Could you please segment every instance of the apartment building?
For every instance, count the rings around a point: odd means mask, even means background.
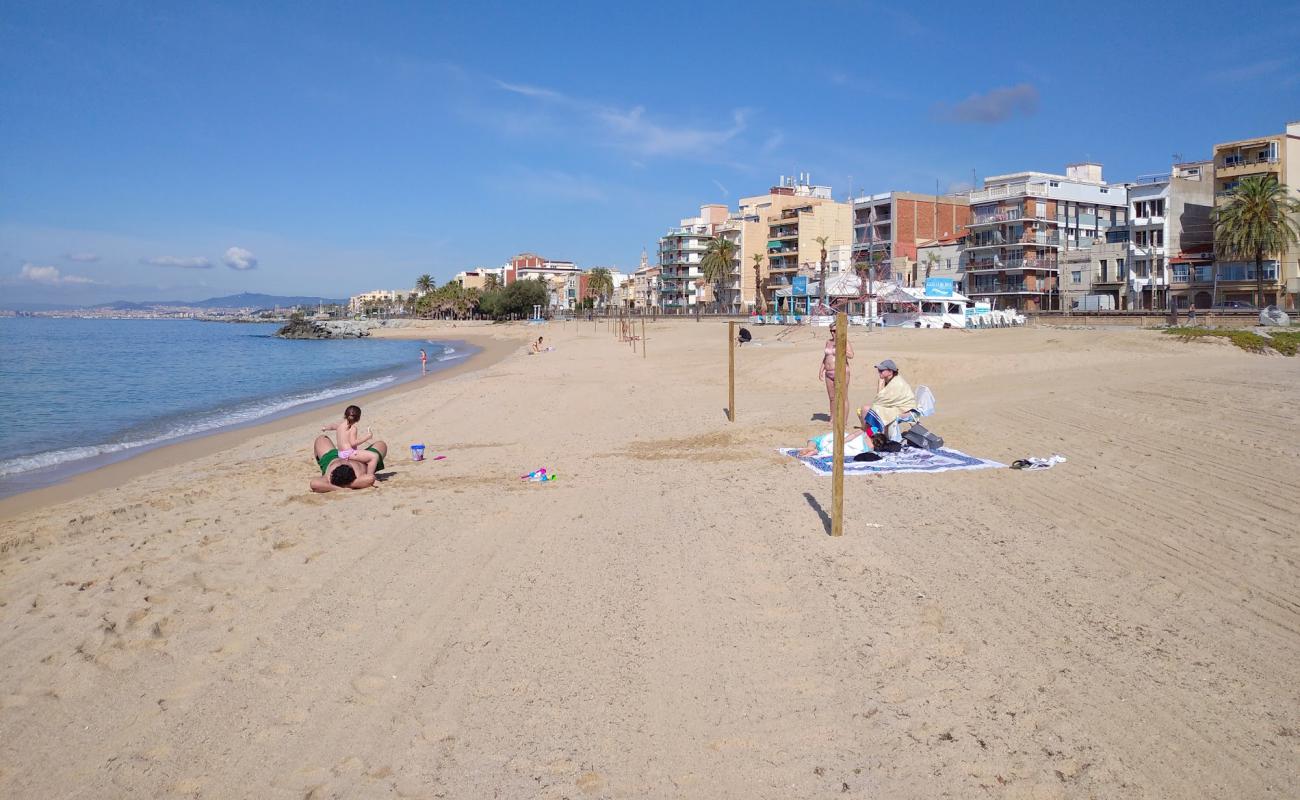
[[[468,289],[472,288],[482,290],[488,289],[489,284],[496,286],[505,286],[506,267],[494,268],[488,268],[480,267],[469,270],[458,272],[454,278],[463,288]]]
[[[915,268],[917,275],[915,285],[924,286],[925,279],[933,277],[949,278],[953,281],[954,289],[959,293],[965,293],[965,271],[961,256],[961,246],[965,235],[948,234],[938,239],[926,240],[916,245]]]
[[[350,313],[360,313],[369,308],[399,306],[410,296],[419,294],[418,289],[408,290],[376,290],[359,294],[350,297],[348,307]]]
[[[728,218],[727,206],[721,204],[702,205],[698,216],[682,219],[677,227],[671,228],[659,241],[659,294],[660,306],[663,310],[681,312],[691,309],[701,301],[699,286],[703,281],[700,263],[718,229]]]
[[[1191,307],[1197,291],[1196,278],[1210,278],[1196,270],[1200,258],[1212,252],[1213,164],[1208,161],[1175,164],[1169,172],[1140,177],[1128,187],[1129,221],[1128,266],[1117,308],[1155,310]]]
[[[1023,311],[1057,309],[1061,308],[1060,253],[1078,249],[1089,249],[1097,238],[1105,239],[1110,228],[1128,226],[1127,186],[1105,184],[1100,163],[1069,164],[1064,175],[1029,171],[985,178],[982,188],[968,193],[971,216],[963,248],[967,295],[991,302],[995,308],[1012,308]]]
[[[787,286],[797,274],[816,275],[820,270],[823,238],[828,252],[827,271],[838,271],[843,265],[829,263],[832,250],[852,243],[852,204],[835,202],[832,198],[830,187],[812,185],[808,175],[802,175],[797,179],[782,179],[781,184],[772,188],[766,198],[744,198],[741,208],[743,212],[747,201],[763,200],[749,205],[762,220],[766,230],[767,280],[763,288],[769,303],[774,304],[777,291],[783,286]]]
[[[917,248],[922,243],[960,234],[970,220],[969,198],[961,195],[932,195],[903,192],[885,192],[855,198],[853,202],[854,228],[853,248],[855,264],[877,264],[877,279],[915,286],[919,277]]]
[[[1223,205],[1237,184],[1247,176],[1271,175],[1287,186],[1291,197],[1300,199],[1300,121],[1288,123],[1283,133],[1218,144],[1214,148],[1214,197],[1216,207]],[[1287,308],[1296,309],[1296,295],[1300,290],[1300,246],[1293,245],[1284,252],[1267,254],[1263,262],[1264,296],[1258,298],[1254,259],[1234,259],[1231,255],[1217,251],[1213,269],[1210,304],[1241,299],[1259,306],[1282,302],[1282,295],[1289,295],[1284,303]],[[1192,296],[1193,302],[1203,301],[1206,288],[1197,286]]]
[[[581,271],[574,262],[548,259],[533,253],[521,253],[511,258],[501,269],[505,286],[521,279],[542,279],[547,280],[557,277],[564,277]]]
[[[1060,256],[1061,302],[1062,309],[1069,310],[1076,307],[1084,297],[1091,295],[1108,295],[1111,299],[1111,309],[1117,310],[1121,308],[1121,301],[1128,274],[1129,246],[1127,231],[1121,227],[1107,232],[1107,238],[1095,238],[1089,247],[1063,251]]]

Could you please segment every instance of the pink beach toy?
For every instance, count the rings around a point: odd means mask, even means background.
[[[525,475],[520,476],[521,480],[544,480],[547,472],[545,468],[540,468]]]

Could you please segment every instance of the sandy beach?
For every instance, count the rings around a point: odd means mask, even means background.
[[[471,339],[486,351],[456,372],[365,399],[365,421],[393,448],[386,479],[375,490],[310,495],[311,444],[325,413],[181,444],[0,505],[0,796],[11,798],[646,798],[1155,798],[1296,797],[1300,780],[1300,359],[1251,355],[1220,342],[1180,343],[1156,332],[1115,330],[854,331],[853,406],[871,399],[874,362],[892,356],[911,383],[932,386],[940,406],[930,426],[960,451],[1001,462],[1061,452],[1070,460],[1042,473],[998,470],[846,478],[845,536],[826,536],[832,482],[774,451],[825,431],[826,393],[816,379],[824,331],[754,329],[760,344],[737,352],[737,421],[727,422],[725,326],[680,320],[650,324],[647,358],[597,324],[406,328],[381,335]],[[556,351],[528,357],[524,342],[541,333]],[[526,484],[517,476],[544,465],[558,481]],[[445,460],[411,463],[412,441]]]

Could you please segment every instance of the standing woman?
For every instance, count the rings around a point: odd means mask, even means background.
[[[422,374],[427,373],[427,355],[425,349],[420,349],[420,358],[422,370]]]
[[[842,380],[844,384],[844,401],[838,413],[844,418],[846,425],[848,421],[849,371],[849,361],[855,356],[851,343],[846,341],[846,357],[844,375],[835,374],[836,354],[836,324],[830,325],[829,338],[825,344],[823,357],[819,371],[819,380],[823,381],[826,387],[828,395],[829,419],[833,422],[836,413],[835,404],[836,382]]]

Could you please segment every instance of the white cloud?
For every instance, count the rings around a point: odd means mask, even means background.
[[[996,88],[984,94],[974,94],[962,101],[949,107],[940,106],[938,110],[941,118],[949,122],[966,123],[991,124],[1002,122],[1017,116],[1030,116],[1037,112],[1039,101],[1039,91],[1031,84],[1023,83],[1014,86]]]
[[[715,155],[717,150],[740,134],[746,128],[746,111],[737,109],[733,113],[733,123],[729,128],[715,129],[685,127],[671,127],[653,122],[646,117],[644,106],[638,106],[626,111],[603,109],[596,112],[596,117],[608,127],[619,139],[619,144],[646,156]]]
[[[66,253],[66,259],[76,262],[89,263],[100,261],[100,256],[98,254],[87,252]]]
[[[258,260],[249,250],[239,247],[230,247],[225,253],[223,259],[223,263],[231,269],[242,271],[254,269],[258,264]]]
[[[543,106],[556,106],[570,112],[558,127],[572,127],[575,123],[589,136],[600,139],[605,143],[628,150],[639,156],[670,156],[717,157],[721,148],[736,139],[746,128],[748,112],[744,109],[732,110],[732,125],[719,128],[675,126],[653,121],[643,105],[625,109],[570,96],[554,89],[494,80],[495,84],[502,90],[538,101]],[[536,123],[529,123],[529,133],[536,133]]]
[[[495,80],[496,85],[502,89],[510,92],[530,97],[557,100],[563,100],[567,99],[562,93],[550,89],[523,84],[515,84],[506,82],[499,80]]]
[[[211,269],[213,265],[209,259],[201,257],[186,257],[163,256],[143,259],[142,263],[155,266],[191,269]]]
[[[94,284],[94,280],[80,276],[70,275],[63,275],[58,268],[51,266],[36,265],[28,263],[22,266],[19,278],[25,281],[47,285]]]

